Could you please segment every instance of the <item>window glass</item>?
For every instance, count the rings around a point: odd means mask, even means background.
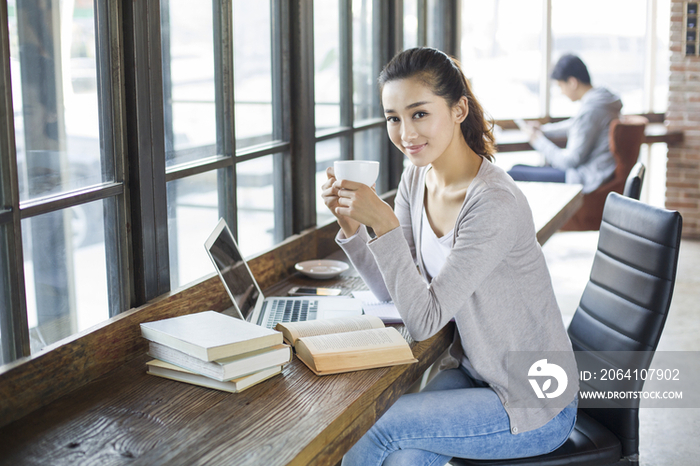
[[[216,155],[216,123],[213,34],[213,24],[212,3],[203,3],[194,8],[189,0],[169,0],[161,2],[161,25],[164,87],[163,91],[166,146],[166,166],[177,164]]]
[[[567,53],[578,55],[586,64],[594,86],[607,88],[621,97],[623,104],[622,113],[638,113],[643,111],[643,99],[645,51],[646,8],[640,6],[637,0],[620,0],[613,2],[606,0],[590,0],[583,9],[580,4],[564,0],[552,0],[552,33],[553,41],[552,54],[553,64],[561,56]],[[578,104],[573,104],[562,94],[554,82],[551,105],[551,116],[564,116],[573,114]]]
[[[539,94],[542,60],[540,48],[542,30],[543,4],[542,0],[503,0],[496,2],[485,2],[477,0],[463,0],[462,11],[461,61],[464,73],[471,83],[475,94],[488,114],[497,119],[537,117],[540,111]]]
[[[325,205],[321,197],[321,186],[327,181],[326,168],[332,166],[334,161],[341,159],[341,138],[335,138],[316,143],[316,175],[315,179],[316,187],[316,196],[317,224],[322,225],[335,218]]]
[[[271,50],[270,2],[264,2],[245,0],[234,0],[234,58],[235,132],[237,149],[271,141],[273,137]]]
[[[670,57],[669,35],[670,25],[670,10],[671,12],[670,0],[657,0],[656,35],[656,56],[652,111],[662,113],[666,112],[668,105]]]
[[[30,338],[31,352],[35,353],[50,344],[95,325],[109,317],[107,279],[104,238],[103,201],[97,201],[22,220],[23,249],[27,310]]]
[[[340,55],[339,40],[339,5],[337,0],[314,1],[314,49],[315,83],[315,123],[317,131],[340,126],[340,64],[339,59]]]
[[[274,155],[269,155],[240,163],[236,164],[238,218],[238,243],[245,257],[249,257],[273,246],[274,245],[275,215],[275,190],[282,188],[280,183],[274,183],[273,175]]]
[[[373,0],[353,0],[352,4],[353,24],[353,86],[354,118],[355,122],[365,119],[373,118],[380,115],[379,109],[376,80],[379,73],[378,66],[375,66],[377,52],[373,46],[374,8],[378,6],[374,4]]]
[[[418,46],[418,0],[404,0],[403,5],[403,48],[408,49],[413,48]]]
[[[167,187],[168,197],[168,219],[171,285],[172,289],[182,286],[214,271],[211,263],[204,249],[205,241],[217,223],[220,217],[218,207],[218,180],[221,170],[216,170],[169,182]]]
[[[10,42],[10,58],[20,199],[24,201],[82,188],[113,179],[104,177],[100,156],[99,115],[98,108],[94,11],[92,1],[78,0],[71,2],[49,2],[47,8],[38,8],[36,2],[20,2],[8,0]],[[104,173],[114,173],[111,169]]]

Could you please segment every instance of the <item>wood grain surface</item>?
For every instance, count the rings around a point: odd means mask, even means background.
[[[218,440],[223,441],[231,435],[230,424],[244,426],[238,435],[242,439],[249,435],[248,424],[256,419],[240,420],[241,411],[258,398],[265,399],[267,388],[278,385],[296,390],[296,385],[316,378],[302,365],[296,362],[286,367],[283,376],[230,398],[228,394],[145,375],[147,342],[141,337],[139,323],[211,309],[222,312],[231,306],[230,300],[218,277],[212,274],[46,348],[41,352],[0,367],[0,428],[0,460],[0,464],[90,464],[135,462],[147,452],[153,457],[143,463],[168,462],[173,445],[184,445],[192,451],[190,456],[178,450],[178,457],[190,458],[201,455],[199,432],[222,432]],[[323,257],[340,252],[333,239],[338,229],[335,221],[290,237],[280,245],[249,260],[249,264],[261,287],[270,295],[281,293],[294,284],[319,284],[294,273],[295,262]],[[302,418],[306,408],[316,409],[318,404],[305,399],[290,399],[291,407],[304,408],[294,414],[294,418]],[[376,380],[382,380],[382,373],[376,372],[369,380],[361,383],[351,391],[363,396],[365,386],[376,388]],[[351,273],[326,284],[347,282],[346,294],[362,282]],[[231,447],[213,446],[209,454],[219,458],[222,447],[226,458]],[[312,384],[301,391],[310,395],[320,388]],[[395,194],[393,190],[382,197],[391,204]],[[295,380],[298,371],[307,372],[306,379]],[[263,420],[272,413],[267,406],[261,415]],[[317,440],[316,448],[327,447],[324,442]],[[295,423],[294,419],[286,418],[284,423]],[[288,409],[279,404],[277,411]],[[315,456],[318,452],[312,451],[307,457]],[[245,455],[257,455],[246,450]],[[191,436],[193,444],[186,443]],[[375,402],[365,401],[368,406]]]
[[[321,377],[316,376],[296,359],[284,368],[283,373],[238,394],[230,394],[147,375],[145,363],[150,357],[143,355],[85,386],[0,430],[0,465],[36,464],[69,465],[92,464],[152,464],[185,465],[198,464],[217,465],[334,464],[395,400],[411,386],[448,345],[452,338],[453,329],[451,325],[429,340],[417,343],[407,338],[421,363]]]
[[[295,358],[280,375],[236,395],[146,375],[146,341],[141,337],[138,323],[211,309],[223,312],[231,303],[218,277],[213,274],[50,347],[40,353],[0,368],[0,427],[0,465],[39,464],[63,465],[124,464],[150,464],[334,465],[392,403],[407,390],[444,351],[453,339],[454,325],[450,324],[429,340],[413,342],[403,326],[398,327],[410,344],[419,363],[329,376],[318,377]],[[249,261],[249,265],[267,295],[282,295],[292,285],[340,286],[346,294],[365,285],[352,269],[335,279],[319,282],[296,274],[293,267],[296,262],[322,257],[345,258],[333,240],[338,225],[333,223],[303,232]],[[531,204],[540,202],[528,197]]]
[[[230,299],[217,275],[213,273],[208,276],[164,295],[143,306],[127,311],[92,328],[56,343],[33,355],[0,367],[0,426],[4,426],[65,395],[146,352],[147,344],[141,336],[139,323],[208,310],[224,311],[231,306]],[[294,274],[294,263],[301,261],[324,257],[339,249],[332,239],[339,227],[333,222],[318,228],[313,228],[289,238],[274,248],[250,260],[248,264],[263,290]]]

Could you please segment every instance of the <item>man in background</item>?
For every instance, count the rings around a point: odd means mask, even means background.
[[[593,191],[612,176],[616,165],[609,146],[609,128],[612,121],[619,117],[622,104],[619,97],[605,88],[592,86],[587,67],[579,57],[569,54],[561,57],[554,67],[551,77],[557,82],[563,94],[572,101],[581,101],[578,113],[573,117],[563,121],[539,126],[536,122],[518,122],[521,129],[529,135],[531,145],[544,156],[547,165],[543,167],[516,165],[508,172],[517,181],[542,181],[561,182],[583,184],[583,194]],[[565,148],[559,148],[549,138],[567,136],[567,144]]]

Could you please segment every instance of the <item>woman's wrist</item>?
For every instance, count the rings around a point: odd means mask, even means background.
[[[355,234],[359,228],[361,224],[358,222],[351,219],[346,218],[344,219],[338,219],[338,222],[341,229],[345,238],[349,238]]]
[[[394,216],[390,217],[392,218],[388,218],[384,221],[372,226],[372,228],[377,237],[380,237],[389,232],[400,226],[398,219]]]

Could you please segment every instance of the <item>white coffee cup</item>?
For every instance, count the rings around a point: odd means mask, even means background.
[[[342,161],[334,161],[334,170],[336,179],[352,181],[362,183],[368,186],[371,186],[375,183],[378,176],[380,163],[376,161],[354,160],[346,160]]]

